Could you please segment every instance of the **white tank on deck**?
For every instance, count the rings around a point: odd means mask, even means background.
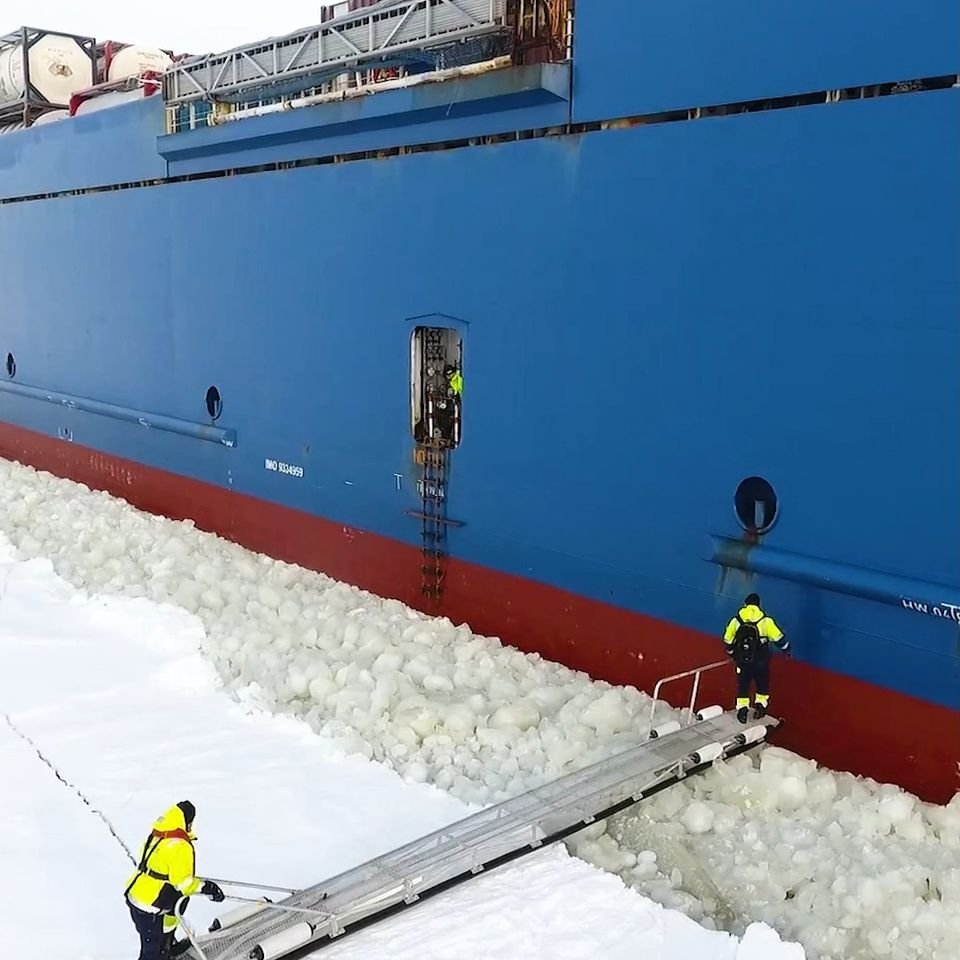
[[[138,76],[148,71],[163,73],[172,66],[172,60],[168,54],[157,48],[140,45],[130,45],[119,50],[110,61],[106,81],[111,82],[134,76]]]
[[[31,126],[46,124],[66,119],[70,116],[69,111],[64,109],[57,109],[48,111],[33,120]],[[0,135],[17,132],[26,128],[22,120],[8,122],[0,125]]]
[[[48,111],[36,118],[32,122],[32,126],[47,124],[69,118],[70,114],[68,109],[57,109]]]
[[[29,74],[31,83],[36,92],[49,103],[67,105],[73,93],[90,86],[92,79],[92,70],[90,57],[73,38],[52,34],[43,34],[28,48]],[[22,44],[17,42],[0,49],[0,104],[17,100],[25,93],[24,55]]]
[[[111,91],[84,99],[76,108],[74,115],[76,116],[101,110],[134,100],[145,98],[143,88],[130,91]]]

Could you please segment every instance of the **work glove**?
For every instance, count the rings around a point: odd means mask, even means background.
[[[215,902],[222,902],[225,898],[223,891],[216,883],[210,880],[204,880],[203,884],[200,891],[202,895],[209,897]]]

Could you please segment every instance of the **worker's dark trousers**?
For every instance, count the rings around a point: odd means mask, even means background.
[[[737,698],[749,700],[751,683],[755,683],[756,695],[769,695],[770,656],[757,657],[752,662],[745,664],[737,664]]]
[[[149,914],[134,907],[128,902],[130,912],[140,938],[141,945],[139,960],[161,960],[164,940],[163,933],[163,919],[162,915]]]

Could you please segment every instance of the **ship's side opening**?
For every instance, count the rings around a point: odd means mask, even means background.
[[[407,511],[408,515],[418,519],[421,525],[421,592],[429,603],[438,603],[443,593],[446,570],[448,528],[462,525],[447,516],[448,486],[450,470],[450,454],[460,443],[462,427],[463,363],[463,345],[460,333],[455,328],[420,325],[415,328],[411,337],[411,428],[416,447],[414,458],[421,472],[417,484],[421,504],[420,511]]]
[[[8,353],[6,357],[6,361],[5,365],[8,378],[14,378],[16,371],[16,364],[14,356],[12,353]]]
[[[454,328],[419,326],[414,329],[411,340],[411,427],[414,440],[419,444],[439,446],[448,449],[456,448],[460,443],[462,431],[463,347],[461,337]]]

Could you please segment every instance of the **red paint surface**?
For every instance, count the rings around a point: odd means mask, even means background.
[[[614,683],[631,684],[650,691],[658,678],[724,658],[719,639],[535,582],[457,560],[449,563],[442,606],[430,610],[420,594],[420,553],[413,547],[281,506],[0,423],[0,455],[111,492],[142,509],[177,519],[192,518],[199,528],[219,534],[251,549],[322,571],[335,578],[470,625],[473,630]],[[960,787],[960,713],[866,683],[779,657],[774,660],[771,711],[785,720],[774,741],[836,770],[846,770],[899,784],[926,799],[945,803]],[[700,702],[734,703],[733,672],[723,669],[705,675]],[[671,702],[683,703],[690,691],[679,686],[663,693]]]

